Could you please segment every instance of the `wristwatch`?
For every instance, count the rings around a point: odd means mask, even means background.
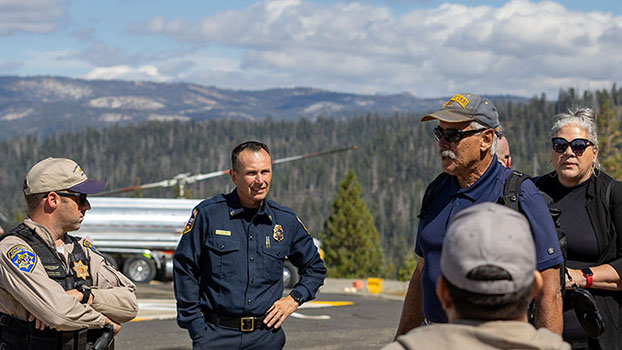
[[[586,289],[590,287],[592,285],[593,279],[593,274],[592,270],[588,267],[584,268],[582,268],[581,271],[583,275],[587,280],[587,282],[585,286]]]
[[[81,301],[79,301],[83,304],[87,304],[91,294],[91,289],[89,288],[87,288],[83,285],[81,285],[76,289],[83,293],[83,297]]]
[[[299,306],[303,303],[302,298],[302,294],[299,292],[295,290],[292,290],[289,295],[297,302]]]

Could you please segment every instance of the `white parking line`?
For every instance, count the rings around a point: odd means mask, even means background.
[[[138,302],[139,309],[137,317],[131,321],[161,320],[168,319],[172,319],[176,318],[176,301],[173,299],[140,299]],[[342,302],[320,301],[311,301],[300,306],[299,309],[311,309],[332,307],[353,305],[353,302]],[[305,315],[295,311],[291,316],[296,318],[305,319],[330,319],[330,316],[326,315],[317,315],[313,316],[309,315]]]

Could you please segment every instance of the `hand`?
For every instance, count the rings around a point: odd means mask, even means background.
[[[107,317],[105,317],[105,324],[111,324],[113,327],[113,334],[116,336],[119,332],[122,326],[112,321]]]
[[[289,295],[276,301],[270,308],[267,312],[267,315],[263,321],[263,322],[269,328],[274,326],[275,329],[278,329],[286,318],[294,312],[299,306],[297,302]]]
[[[79,300],[77,301],[81,301],[83,297],[83,293],[80,291],[76,289],[71,289],[66,291],[67,294],[73,296]]]
[[[70,289],[72,290],[67,290],[66,293],[75,297],[79,300],[78,301],[82,302],[83,296],[84,298],[84,294],[82,291],[75,289]],[[86,304],[90,304],[89,305],[93,303],[93,294],[90,294]]]
[[[572,289],[575,287],[583,287],[587,284],[587,280],[581,271],[576,269],[567,268],[567,273],[565,277],[566,279],[566,289]],[[570,279],[569,277],[570,274]]]
[[[47,327],[48,327],[44,322],[36,318],[34,315],[30,314],[28,321],[31,322],[34,320],[36,320],[35,324],[35,328],[42,331]]]

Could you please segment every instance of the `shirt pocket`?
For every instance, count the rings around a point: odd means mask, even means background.
[[[284,262],[289,250],[287,246],[273,245],[270,247],[263,247],[263,251],[264,255],[265,263],[264,271],[266,275],[265,276],[267,280],[272,282],[284,279],[283,278],[283,274]]]
[[[221,278],[234,275],[239,264],[240,241],[235,239],[208,237],[205,244],[208,249],[207,249],[209,265],[209,269],[215,277]]]

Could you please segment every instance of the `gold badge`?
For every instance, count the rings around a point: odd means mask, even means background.
[[[75,262],[74,263],[73,269],[76,273],[77,278],[81,278],[85,280],[90,276],[90,275],[88,271],[88,266],[83,263],[82,260],[79,260]]]
[[[281,225],[278,224],[274,226],[273,231],[273,237],[276,242],[279,242],[283,240],[284,238],[284,233],[283,229]]]

